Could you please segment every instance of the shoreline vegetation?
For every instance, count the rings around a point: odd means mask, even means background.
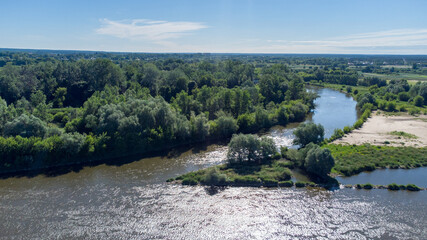
[[[317,183],[333,182],[331,176],[338,174],[355,174],[361,171],[385,167],[402,167],[407,168],[425,166],[425,160],[420,157],[424,150],[420,149],[362,146],[330,146],[334,141],[360,129],[371,116],[373,111],[381,110],[391,115],[406,113],[416,116],[427,113],[427,82],[410,83],[403,79],[393,79],[389,81],[365,73],[425,74],[418,65],[425,59],[412,58],[413,68],[384,68],[381,64],[387,61],[388,65],[400,64],[401,59],[381,56],[354,56],[348,59],[330,57],[282,56],[275,57],[259,55],[231,56],[188,54],[149,54],[73,53],[48,54],[2,51],[0,55],[0,175],[20,173],[37,169],[57,168],[63,166],[100,163],[133,155],[142,155],[186,145],[229,139],[239,133],[250,134],[273,126],[302,121],[313,107],[314,94],[306,91],[305,84],[331,88],[349,94],[357,101],[357,107],[362,114],[354,125],[335,130],[331,138],[325,139],[319,134],[321,126],[308,126],[297,139],[300,149],[281,149],[280,153],[272,153],[272,147],[268,139],[258,139],[245,136],[239,144],[252,151],[252,155],[244,157],[252,166],[252,175],[266,184],[272,184],[289,181],[289,167],[303,169]],[[228,171],[230,180],[246,167],[235,167],[245,161],[239,160],[222,169],[212,170],[213,180],[218,175],[223,179],[222,171]],[[397,138],[415,139],[411,134],[401,130],[389,129],[388,134]],[[360,158],[361,152],[369,150],[370,157],[377,156],[378,162]],[[395,153],[395,161],[380,160],[387,154]],[[268,146],[270,153],[259,155],[260,151]],[[366,66],[363,58],[370,58],[372,65]],[[412,154],[413,160],[405,159],[402,154],[408,155]],[[341,156],[356,160],[351,163]],[[296,68],[288,66],[303,66]]]
[[[317,95],[306,91],[303,79],[284,64],[262,64],[255,68],[253,64],[236,60],[218,59],[214,61],[199,59],[182,60],[178,58],[154,59],[144,61],[121,59],[115,59],[114,55],[97,58],[74,58],[71,54],[69,59],[58,58],[48,55],[44,55],[34,61],[31,54],[6,54],[9,60],[0,69],[0,174],[21,173],[27,171],[98,162],[139,154],[141,155],[185,145],[228,139],[235,133],[253,133],[273,126],[302,121],[313,107],[313,101]],[[16,58],[29,60],[26,64],[15,64]],[[28,78],[32,81],[32,88],[27,88]]]
[[[319,139],[314,141],[321,145],[323,149],[330,150],[334,160],[333,168],[326,174],[332,176],[336,176],[341,174],[347,176],[355,175],[364,171],[371,171],[382,168],[404,168],[406,169],[427,166],[427,148],[398,147],[384,146],[371,146],[370,144],[356,145],[336,145],[333,142],[342,138],[355,130],[362,128],[363,124],[371,117],[373,111],[380,108],[385,111],[394,112],[397,106],[387,107],[387,103],[382,103],[376,100],[374,96],[365,88],[360,89],[362,94],[359,94],[357,89],[353,91],[351,87],[347,86],[347,93],[351,93],[358,102],[357,108],[363,113],[353,126],[348,126],[343,129],[336,129],[331,137],[323,140],[323,135]],[[242,176],[237,176],[230,177],[225,170],[232,168],[226,165],[221,165],[219,169],[209,168],[209,173],[202,170],[180,176],[174,179],[167,180],[185,185],[194,185],[198,184],[216,186],[219,184],[203,180],[210,174],[211,171],[221,175],[223,182],[218,186],[239,186],[270,187],[293,186],[293,183],[278,178],[271,180],[262,175]],[[297,151],[292,149],[293,154],[288,155],[288,148],[280,154],[285,158],[276,161],[274,164],[287,164],[288,168],[301,167],[305,166],[297,161],[301,161],[301,157],[297,157],[300,152],[304,152],[304,145],[309,142],[301,142],[301,138],[297,134],[294,144],[299,144],[303,143],[301,149]],[[356,184],[351,188],[362,189],[380,189],[418,191],[424,189],[412,184],[405,186],[399,186],[392,184],[385,186],[381,185],[375,186],[371,184]],[[317,183],[312,182],[306,183],[295,183],[295,187],[321,187],[329,189],[337,188],[339,182],[330,181],[326,184],[321,184],[317,178]],[[414,135],[401,131],[390,129],[388,135],[413,139],[418,138]],[[311,129],[305,133],[306,137],[317,133]],[[344,86],[338,87],[332,84],[332,88],[343,92]],[[422,111],[418,109],[409,113],[415,115]],[[406,111],[406,107],[400,107],[400,111]],[[426,110],[422,106],[415,106],[420,108]],[[275,174],[280,174],[280,171],[276,171]],[[313,136],[309,139],[316,139]],[[321,87],[325,84],[319,84]],[[347,189],[351,186],[345,186]],[[267,166],[259,166],[262,168]]]

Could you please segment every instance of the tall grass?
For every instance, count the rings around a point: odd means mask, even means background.
[[[363,171],[371,171],[380,168],[412,168],[424,166],[427,166],[427,148],[399,147],[375,146],[367,144],[361,145],[340,145],[330,144],[325,147],[330,149],[335,160],[334,171],[348,176],[357,174]]]

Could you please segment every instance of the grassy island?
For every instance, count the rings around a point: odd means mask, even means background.
[[[371,171],[380,168],[413,168],[427,166],[427,148],[401,147],[377,146],[368,144],[360,145],[340,145],[330,144],[326,147],[330,149],[335,160],[335,165],[333,169],[334,173],[342,174],[346,176],[354,175],[364,171]]]
[[[254,135],[246,135],[242,134],[234,135],[229,144],[229,150],[227,156],[227,163],[219,166],[215,166],[197,171],[188,173],[168,181],[177,181],[185,185],[195,185],[199,184],[203,185],[220,186],[238,186],[291,187],[295,184],[290,180],[292,174],[290,169],[299,168],[304,170],[314,182],[296,182],[295,187],[316,186],[336,186],[336,181],[328,176],[329,173],[334,164],[334,160],[329,150],[320,147],[313,142],[317,143],[323,141],[324,130],[322,126],[311,123],[309,124],[302,124],[297,128],[296,133],[297,137],[295,141],[301,145],[300,150],[292,149],[282,148],[280,154],[271,138],[264,137],[260,138]]]

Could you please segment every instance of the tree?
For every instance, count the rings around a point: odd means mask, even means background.
[[[237,121],[232,117],[224,116],[222,116],[213,121],[213,125],[211,125],[211,135],[212,135],[220,137],[228,137],[230,136],[237,131],[238,127],[237,125]]]
[[[330,172],[335,163],[330,150],[316,146],[316,147],[311,148],[307,153],[304,166],[306,169],[306,171],[310,173],[319,176],[317,177],[325,178]]]
[[[323,141],[324,137],[324,130],[323,126],[319,124],[317,125],[313,123],[303,123],[295,129],[293,133],[295,134],[294,144],[298,144],[302,147],[304,147],[311,142],[317,144],[321,143]]]
[[[38,137],[44,137],[45,133],[46,133],[47,129],[46,123],[44,122],[40,119],[31,115],[29,116],[25,114],[22,114],[22,115],[10,122],[7,122],[4,128],[4,134],[7,136],[15,136],[19,135],[23,137],[29,137],[33,136]]]
[[[424,103],[424,98],[421,96],[416,96],[414,99],[414,105],[420,107],[422,107]]]
[[[201,114],[197,116],[191,118],[191,135],[193,139],[198,140],[206,140],[204,139],[208,136],[209,130],[209,126],[207,123],[208,121],[204,114]]]
[[[63,103],[67,94],[67,89],[62,87],[59,88],[58,87],[53,95],[54,97],[54,106],[59,107],[59,108],[63,107]]]
[[[32,94],[31,93],[30,100],[31,104],[33,108],[37,107],[40,104],[45,104],[46,102],[46,97],[43,93],[42,91],[38,90],[38,91]]]
[[[266,161],[271,159],[273,155],[277,153],[277,150],[273,140],[270,138],[264,137],[260,138],[254,135],[250,134],[238,134],[233,136],[229,144],[229,149],[227,154],[227,158],[230,164],[240,163],[255,163],[260,164]]]

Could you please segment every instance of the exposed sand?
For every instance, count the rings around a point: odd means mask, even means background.
[[[402,146],[425,147],[427,146],[427,115],[421,115],[417,117],[409,115],[393,116],[377,115],[377,112],[373,112],[370,118],[363,124],[362,128],[356,130],[340,139],[333,142],[335,144],[346,144],[344,143],[360,145],[364,143],[369,143],[373,145]],[[388,134],[393,131],[402,131],[417,136],[416,139],[401,137]],[[387,140],[390,144],[384,144]]]

